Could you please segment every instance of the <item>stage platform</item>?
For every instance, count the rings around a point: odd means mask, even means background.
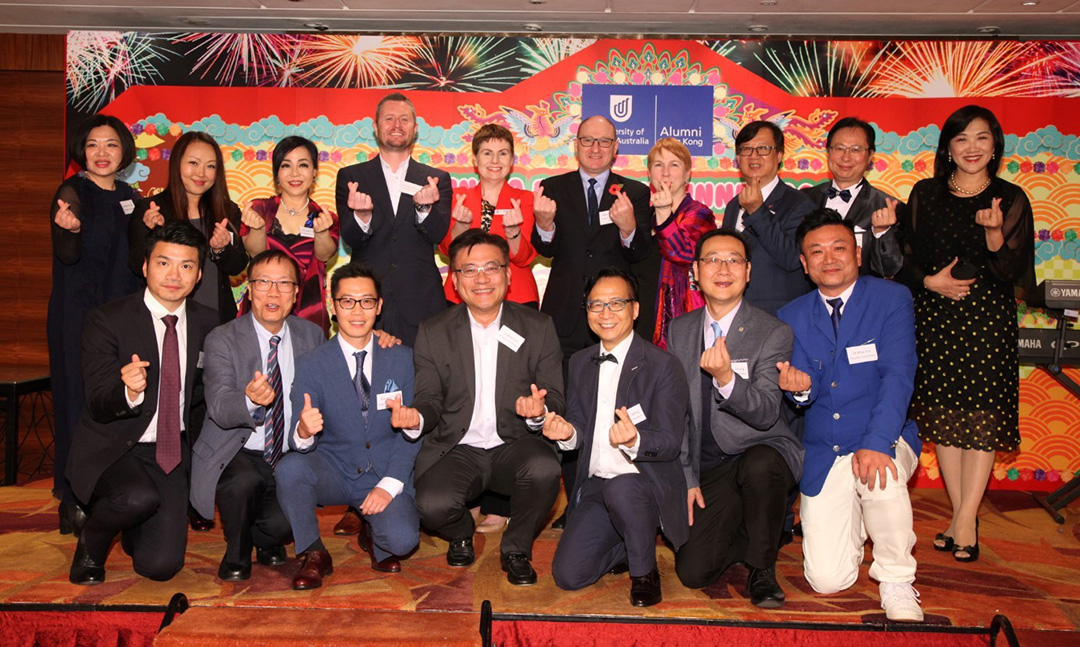
[[[25,605],[72,605],[99,609],[165,605],[176,592],[185,594],[193,608],[160,636],[155,644],[188,645],[178,630],[202,616],[198,624],[235,637],[235,645],[284,644],[259,642],[259,610],[283,617],[306,609],[306,623],[329,638],[337,623],[328,612],[375,613],[402,634],[429,638],[428,644],[479,644],[476,629],[483,600],[490,600],[497,614],[688,620],[808,625],[860,625],[885,623],[875,585],[868,580],[869,550],[857,585],[832,597],[814,594],[802,577],[800,540],[783,548],[778,563],[778,578],[787,595],[787,605],[780,610],[760,610],[750,605],[745,588],[746,570],[736,565],[715,585],[699,591],[682,588],[674,574],[672,550],[662,545],[658,551],[665,601],[644,611],[629,606],[627,576],[610,576],[583,591],[565,592],[554,587],[549,568],[560,533],[546,528],[536,543],[533,562],[541,578],[536,587],[509,586],[499,566],[498,535],[476,535],[477,563],[466,569],[452,569],[444,563],[445,542],[422,534],[418,551],[403,563],[403,573],[391,575],[374,572],[352,537],[336,537],[330,532],[342,509],[330,507],[319,514],[325,540],[335,560],[335,571],[320,590],[293,592],[289,583],[299,563],[294,559],[278,569],[255,565],[250,581],[224,584],[214,576],[225,547],[220,530],[190,534],[186,568],[172,580],[161,584],[135,576],[128,557],[116,546],[108,558],[106,583],[91,587],[72,586],[66,579],[76,539],[56,532],[56,502],[51,498],[48,480],[0,488],[0,603],[6,610]],[[916,490],[912,492],[917,536],[918,581],[927,624],[986,628],[995,614],[1006,614],[1022,635],[1043,637],[1049,642],[1022,639],[1023,646],[1042,644],[1080,644],[1080,508],[1066,508],[1066,525],[1058,526],[1025,492],[991,491],[981,513],[981,561],[965,566],[932,549],[931,538],[946,525],[947,500],[942,490]],[[228,609],[243,610],[244,623],[229,621]],[[392,639],[382,644],[413,644]]]

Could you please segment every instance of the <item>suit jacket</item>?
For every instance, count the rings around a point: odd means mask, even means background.
[[[146,430],[157,409],[160,368],[159,352],[152,315],[144,303],[144,292],[138,292],[96,308],[89,313],[82,338],[82,363],[86,396],[85,407],[73,438],[67,472],[74,493],[81,502],[88,503],[101,474],[135,445]],[[193,423],[200,419],[204,407],[201,359],[204,338],[218,324],[218,313],[190,300],[186,304],[187,329],[183,424],[186,434],[191,435]],[[143,403],[129,409],[120,369],[130,362],[133,354],[150,364],[147,368],[147,386]]]
[[[315,443],[301,452],[319,451],[346,479],[354,481],[373,477],[373,484],[386,476],[404,483],[404,492],[413,495],[413,468],[419,444],[390,426],[390,409],[378,410],[377,394],[400,391],[403,402],[408,403],[413,398],[414,382],[412,349],[399,345],[384,350],[375,342],[372,354],[371,387],[368,418],[365,422],[349,368],[338,341],[335,337],[298,359],[291,397],[293,418],[290,422],[288,436],[292,447],[296,450],[294,434],[304,403],[304,394],[310,394],[312,405],[320,410],[324,421],[323,431],[315,436]]]
[[[416,394],[412,404],[423,416],[423,443],[416,461],[417,479],[463,439],[471,424],[476,390],[476,379],[470,321],[466,304],[459,304],[421,323],[414,354],[416,373]],[[495,402],[498,435],[506,442],[534,433],[516,413],[516,398],[530,393],[530,384],[536,384],[539,389],[547,389],[546,404],[549,410],[562,414],[565,404],[562,371],[562,351],[550,317],[525,306],[510,302],[503,302],[501,324],[525,339],[516,351],[501,342],[498,348]]]
[[[686,432],[685,418],[688,387],[677,358],[635,334],[620,373],[614,408],[640,406],[646,418],[637,426],[640,442],[634,464],[642,475],[647,478],[659,506],[663,532],[677,549],[687,540],[689,532],[687,509],[686,484],[679,458]],[[599,346],[591,346],[574,354],[569,367],[570,392],[566,418],[577,430],[579,455],[575,491],[571,496],[569,506],[572,511],[579,500],[582,487],[588,477],[597,411],[599,368],[590,358],[599,354]]]
[[[778,375],[777,362],[790,361],[793,339],[791,328],[771,315],[743,300],[726,335],[726,346],[733,362],[745,362],[749,380],[735,373],[732,393],[726,400],[712,387],[712,401],[703,402],[700,384],[703,372],[700,363],[703,347],[703,330],[706,310],[702,307],[672,320],[667,349],[679,359],[690,389],[690,426],[682,459],[688,487],[699,487],[703,406],[711,406],[709,431],[719,447],[727,454],[738,455],[755,445],[768,445],[780,453],[797,481],[801,477],[804,451],[800,442],[788,427],[783,411],[783,394],[777,386]]]
[[[423,186],[427,185],[429,176],[438,178],[440,197],[422,223],[418,225],[412,196],[402,193],[395,213],[382,169],[380,156],[376,156],[369,161],[342,168],[338,173],[336,181],[336,204],[340,222],[342,239],[352,249],[352,260],[362,261],[371,267],[381,280],[383,299],[393,302],[407,322],[414,325],[445,308],[442,279],[434,259],[435,249],[446,234],[449,226],[452,188],[449,174],[411,159],[405,176],[407,181]],[[358,182],[359,191],[370,195],[374,207],[368,234],[362,230],[348,205],[348,182]]]
[[[804,438],[806,457],[801,489],[808,496],[818,495],[835,458],[863,448],[885,453],[894,458],[897,441],[901,436],[918,456],[922,448],[915,423],[907,418],[917,364],[912,295],[903,285],[864,275],[858,279],[853,292],[844,308],[837,335],[833,331],[830,315],[817,290],[781,308],[777,316],[792,327],[795,337],[792,365],[811,376],[812,386],[809,400],[802,406],[807,407]],[[876,359],[853,363],[849,359],[850,349],[870,350],[871,345],[876,352]]]
[[[813,289],[802,268],[795,234],[804,217],[813,209],[813,205],[805,195],[781,180],[755,213],[744,215],[744,232],[750,240],[752,248],[752,276],[744,296],[746,301],[772,314],[789,301]],[[738,199],[734,198],[726,206],[722,229],[736,229],[740,208]]]
[[[862,259],[861,274],[869,274],[882,278],[890,278],[898,273],[903,264],[903,252],[898,235],[900,227],[898,222],[880,237],[874,237],[872,230],[872,217],[875,210],[887,207],[886,200],[893,197],[871,185],[865,178],[860,182],[861,189],[853,200],[845,219],[851,221],[855,227],[864,231],[861,235]],[[817,185],[802,188],[801,191],[806,194],[817,208],[824,207],[827,200],[827,190],[832,184],[831,180]]]
[[[192,448],[193,453],[190,501],[203,518],[213,518],[216,487],[222,473],[260,423],[253,420],[244,390],[256,371],[264,371],[264,359],[256,333],[254,316],[250,313],[217,328],[206,337],[204,357],[204,377],[207,412],[199,437]],[[294,370],[297,358],[321,344],[324,340],[321,327],[296,316],[290,316],[287,320]],[[282,384],[284,397],[289,397],[292,384]]]
[[[652,213],[649,203],[649,189],[645,185],[614,173],[610,173],[599,204],[600,211],[609,210],[615,199],[610,187],[619,183],[633,203],[637,229],[629,249],[623,246],[618,228],[615,224],[589,226],[587,204],[580,172],[576,170],[546,179],[542,183],[545,196],[554,200],[557,206],[554,237],[550,243],[543,242],[534,227],[532,233],[532,243],[537,253],[552,259],[551,270],[540,311],[551,316],[560,337],[569,337],[578,323],[586,320],[583,299],[586,281],[600,269],[613,266],[629,272],[633,264],[641,263],[655,256],[655,268],[649,276],[639,277],[639,300],[641,311],[637,321],[648,333],[638,333],[651,339],[654,322],[654,303],[659,264],[659,257],[652,235]]]

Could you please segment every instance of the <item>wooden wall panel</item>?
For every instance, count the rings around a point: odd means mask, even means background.
[[[65,71],[65,36],[54,34],[28,34],[2,33],[0,37],[0,70],[13,71]]]

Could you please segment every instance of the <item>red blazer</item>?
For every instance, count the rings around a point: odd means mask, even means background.
[[[518,253],[510,257],[511,283],[507,297],[508,301],[519,303],[539,302],[538,289],[530,266],[537,254],[530,241],[530,235],[534,226],[533,203],[533,196],[531,192],[518,189],[504,183],[496,205],[496,213],[490,228],[490,233],[506,237],[501,211],[512,209],[511,199],[519,199],[523,220],[520,229],[521,235]],[[452,204],[456,204],[456,195],[461,194],[466,196],[464,204],[473,214],[472,227],[479,228],[482,216],[481,210],[482,190],[479,184],[471,188],[455,189]],[[446,299],[454,303],[460,303],[461,299],[454,288],[450,271],[448,271],[445,286]],[[444,254],[448,254],[453,223],[440,245],[439,250]]]

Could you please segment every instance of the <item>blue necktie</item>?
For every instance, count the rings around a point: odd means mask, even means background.
[[[366,421],[368,416],[370,395],[370,384],[363,371],[363,367],[367,351],[366,350],[353,353],[356,360],[356,372],[354,378],[354,387],[361,404],[362,413]]]
[[[598,200],[595,189],[597,181],[595,178],[590,178],[588,181],[589,186],[587,200],[589,224],[590,228],[596,226],[599,222],[599,207]]]
[[[283,396],[281,373],[278,358],[279,343],[281,338],[275,335],[270,338],[270,346],[267,359],[267,376],[270,384],[274,391],[274,399],[268,408],[265,423],[264,460],[273,467],[280,460],[283,450],[284,415],[283,410],[284,401]]]
[[[714,346],[718,343],[721,338],[721,329],[719,323],[714,321],[710,325],[714,336],[713,345]]]
[[[843,300],[838,297],[825,301],[832,307],[831,319],[834,330],[834,336],[838,336],[838,330],[842,314],[841,309],[843,305]]]
[[[833,186],[829,186],[827,189],[827,199],[833,199],[839,196],[843,202],[847,203],[852,199],[851,193],[848,189],[838,190]]]

